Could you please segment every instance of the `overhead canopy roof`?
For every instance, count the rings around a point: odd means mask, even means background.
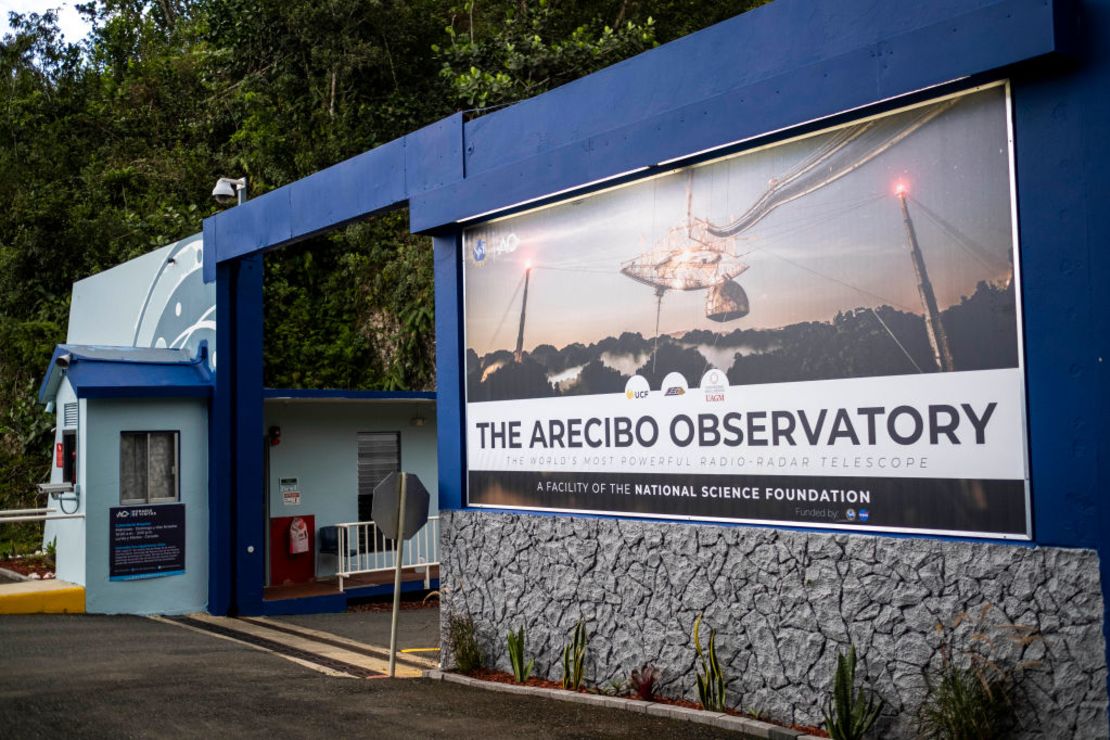
[[[204,344],[196,358],[183,349],[90,346],[61,344],[57,346],[39,391],[39,402],[44,403],[53,399],[63,378],[67,377],[78,398],[166,397],[208,397],[212,391],[213,379],[207,363],[207,348]]]

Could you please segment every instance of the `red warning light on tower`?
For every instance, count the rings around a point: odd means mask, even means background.
[[[899,180],[899,181],[895,183],[894,190],[895,195],[900,197],[904,196],[908,194],[908,184],[904,181]]]

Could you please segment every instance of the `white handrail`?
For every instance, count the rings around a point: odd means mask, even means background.
[[[77,513],[67,514],[65,513],[52,515],[48,513],[51,510],[5,510],[0,512],[0,524],[31,521],[50,521],[68,519],[86,518],[84,513]]]
[[[337,523],[337,574],[340,591],[344,590],[344,579],[354,575],[391,571],[395,566],[395,552],[392,540],[386,538],[373,521]],[[439,517],[434,515],[413,537],[408,539],[402,555],[402,568],[423,569],[425,588],[430,588],[431,568],[438,565]]]

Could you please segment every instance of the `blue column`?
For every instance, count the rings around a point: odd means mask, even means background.
[[[236,531],[234,545],[236,612],[246,615],[261,613],[265,570],[265,535],[263,420],[263,286],[264,266],[262,254],[239,259],[235,297],[233,349],[234,375],[234,407],[232,431],[233,442],[234,518]]]
[[[234,413],[234,369],[233,356],[235,278],[238,263],[226,262],[217,267],[216,289],[217,293],[216,310],[218,331],[213,356],[215,363],[215,390],[209,416],[209,570],[208,611],[216,615],[227,615],[232,609],[234,586],[234,569],[231,564],[234,545],[232,465],[231,433]]]
[[[1104,634],[1110,658],[1110,507],[1110,435],[1105,431],[1110,413],[1110,312],[1107,308],[1106,287],[1110,279],[1110,222],[1105,213],[1110,191],[1107,164],[1110,160],[1110,100],[1104,92],[1110,88],[1110,1],[1083,3],[1084,40],[1069,66],[1046,66],[1015,77],[1013,89],[1017,194],[1021,247],[1022,290],[1028,397],[1028,420],[1035,541],[1041,545],[1094,548],[1099,552],[1104,605]]]
[[[434,237],[435,320],[436,326],[438,469],[439,503],[440,510],[458,509],[465,505],[465,421],[463,404],[465,400],[465,349],[462,320],[463,314],[461,272],[461,237],[457,232],[446,236]]]

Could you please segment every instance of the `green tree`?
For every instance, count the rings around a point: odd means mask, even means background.
[[[746,9],[760,2],[697,3],[692,0],[492,0],[487,3],[429,0],[93,0],[80,7],[94,25],[90,36],[75,45],[62,39],[54,12],[13,16],[0,47],[0,253],[0,506],[33,503],[33,486],[46,470],[50,418],[35,407],[33,394],[54,345],[65,340],[71,283],[199,230],[201,221],[216,208],[207,195],[216,176],[246,174],[257,195],[384,143],[460,109],[471,115],[542,92]],[[434,329],[431,249],[428,240],[408,234],[406,213],[398,210],[267,256],[266,383],[280,387],[431,388],[434,383]]]

